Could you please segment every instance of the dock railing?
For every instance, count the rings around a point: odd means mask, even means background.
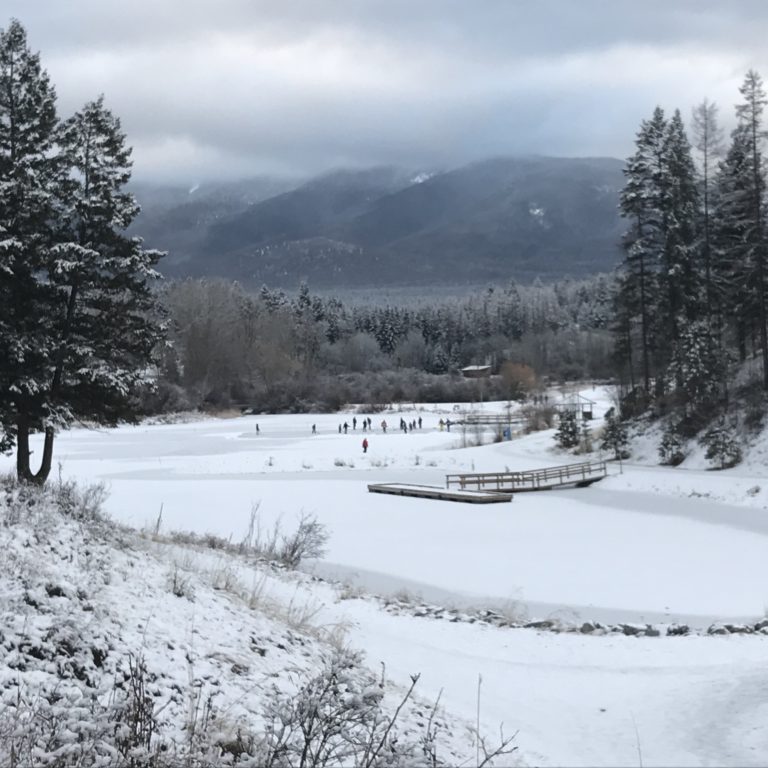
[[[457,487],[462,489],[518,491],[546,489],[564,485],[588,485],[607,476],[607,465],[605,461],[591,461],[517,472],[452,474],[446,475],[446,488]]]

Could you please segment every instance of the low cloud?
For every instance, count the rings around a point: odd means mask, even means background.
[[[751,66],[768,75],[762,32],[768,25],[768,8],[763,2],[651,2],[636,6],[600,0],[523,2],[490,0],[477,4],[455,0],[294,2],[140,0],[120,5],[92,0],[22,2],[9,0],[5,12],[21,20],[57,87],[61,114],[68,114],[101,92],[121,120],[134,148],[136,178],[187,182],[210,177],[239,177],[257,173],[310,174],[341,165],[401,164],[411,167],[445,167],[491,155],[517,153],[626,156],[638,126],[657,103],[670,110],[679,106],[685,118],[704,96],[719,102],[724,123],[729,124],[743,74]]]

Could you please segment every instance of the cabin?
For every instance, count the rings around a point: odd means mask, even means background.
[[[479,378],[489,378],[491,375],[491,365],[470,365],[461,369],[461,372],[464,378],[478,379]]]

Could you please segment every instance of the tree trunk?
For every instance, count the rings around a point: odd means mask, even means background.
[[[42,461],[38,471],[34,474],[30,467],[29,435],[30,431],[29,424],[26,416],[20,414],[17,418],[17,477],[20,482],[31,483],[39,485],[44,485],[51,471],[54,440],[55,435],[53,427],[46,427],[44,441]]]
[[[31,482],[33,479],[30,469],[29,428],[26,417],[18,414],[17,421],[16,452],[17,478],[21,482]]]
[[[642,349],[643,375],[645,392],[650,394],[650,375],[649,352],[648,327],[649,322],[647,312],[647,305],[645,279],[645,270],[644,257],[641,257],[640,282],[641,304],[641,321],[642,325],[641,329]]]

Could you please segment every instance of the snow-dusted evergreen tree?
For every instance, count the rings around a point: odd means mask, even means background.
[[[749,289],[749,253],[754,235],[750,217],[751,205],[751,161],[747,131],[742,125],[733,131],[727,154],[720,164],[717,177],[717,205],[713,214],[712,235],[713,261],[712,265],[714,305],[719,324],[730,326],[733,330],[740,360],[745,360],[752,310],[752,300]]]
[[[753,321],[757,323],[763,360],[763,387],[768,390],[768,316],[766,274],[767,268],[765,207],[766,203],[766,182],[762,147],[767,134],[764,127],[763,112],[768,101],[761,78],[757,72],[749,70],[739,91],[745,101],[736,107],[739,126],[746,136],[749,165],[748,191],[749,207],[747,213],[748,228],[745,233],[749,244],[746,252],[748,281],[747,288],[752,303]]]
[[[694,146],[698,153],[700,168],[699,184],[700,220],[700,251],[703,263],[705,313],[708,323],[711,324],[714,310],[714,293],[712,271],[712,216],[716,198],[716,176],[717,164],[724,154],[723,132],[718,123],[717,114],[718,110],[717,105],[706,99],[693,110],[693,124]]]
[[[656,395],[662,394],[666,369],[680,334],[680,330],[700,314],[700,280],[696,257],[698,206],[696,175],[690,147],[679,111],[668,122],[658,106],[651,119],[642,123],[636,142],[636,154],[629,159],[625,172],[627,181],[621,196],[621,213],[632,222],[625,238],[626,257],[623,277],[618,295],[618,315],[615,327],[618,350],[631,372],[634,342],[632,330],[636,317],[640,326],[640,348],[644,386],[648,391],[652,362],[656,380]]]
[[[11,448],[20,432],[24,440],[29,429],[50,416],[45,390],[52,377],[56,343],[50,308],[53,290],[46,277],[55,236],[52,224],[56,218],[62,167],[55,145],[57,122],[54,89],[40,64],[39,55],[29,51],[25,29],[14,19],[7,29],[0,32],[0,425],[3,435],[1,442],[4,449]],[[18,453],[20,470],[24,470],[29,462],[27,445]]]
[[[637,316],[640,328],[640,352],[643,384],[647,392],[650,388],[651,372],[651,348],[654,344],[653,335],[654,298],[657,294],[657,269],[662,248],[660,201],[659,181],[663,173],[664,140],[667,130],[667,125],[662,109],[657,107],[651,119],[643,122],[636,138],[636,153],[628,160],[624,173],[627,181],[620,197],[621,214],[630,221],[630,226],[624,238],[626,255],[624,263],[625,277],[620,287],[619,300],[628,316],[624,326],[631,325],[633,317]]]
[[[29,52],[23,27],[14,21],[0,39],[0,213],[4,239],[0,287],[0,350],[8,364],[1,367],[0,392],[3,430],[8,440],[16,442],[17,474],[21,480],[44,482],[51,469],[55,429],[81,417],[107,424],[130,415],[129,404],[134,385],[145,377],[151,351],[160,337],[151,284],[158,275],[153,268],[161,254],[143,250],[139,239],[125,236],[124,231],[139,210],[134,199],[122,190],[130,175],[130,155],[118,122],[98,99],[61,126],[56,121],[54,93],[37,57]],[[45,438],[39,471],[30,468],[29,434],[34,430],[44,430]]]
[[[679,428],[678,424],[670,421],[664,429],[658,451],[661,463],[667,465],[676,466],[684,460],[685,456],[685,442]]]
[[[554,436],[556,443],[561,447],[567,449],[574,448],[579,445],[581,436],[580,429],[576,412],[572,410],[562,410],[559,416],[559,425]]]
[[[616,460],[628,458],[629,454],[628,449],[628,434],[626,426],[619,418],[614,408],[610,408],[605,415],[605,425],[602,435],[601,450],[612,451]]]
[[[706,320],[702,319],[682,329],[668,370],[668,378],[682,396],[682,402],[686,412],[690,413],[704,406],[711,405],[715,403],[723,388],[726,369],[727,352],[722,349],[714,332]]]
[[[701,442],[706,448],[705,457],[720,469],[732,468],[742,460],[742,452],[734,433],[725,423],[721,422],[708,430],[701,438]]]
[[[140,210],[131,194],[123,191],[131,172],[130,152],[119,124],[100,98],[86,106],[61,126],[60,143],[70,174],[64,185],[58,220],[57,243],[52,247],[47,280],[51,290],[49,310],[55,347],[50,376],[40,390],[48,415],[41,425],[46,432],[41,467],[35,474],[20,456],[20,476],[44,482],[50,470],[55,428],[80,417],[106,425],[131,416],[131,395],[146,378],[152,351],[161,337],[158,310],[152,287],[159,275],[154,268],[162,253],[142,249],[140,239],[123,234]],[[18,431],[18,450],[22,452],[28,438]]]
[[[268,312],[272,313],[281,310],[289,305],[289,299],[283,291],[278,289],[270,290],[267,285],[262,285],[259,295]]]
[[[713,218],[713,268],[715,293],[724,322],[732,327],[740,360],[746,359],[748,339],[757,337],[763,360],[763,385],[768,389],[768,330],[766,323],[768,280],[766,260],[766,183],[762,146],[766,133],[763,127],[763,113],[766,97],[759,74],[749,71],[741,88],[745,102],[737,107],[738,124],[732,133],[729,149],[719,169],[717,181],[717,205]]]
[[[395,310],[388,306],[378,317],[378,323],[375,332],[375,337],[382,352],[386,354],[392,354],[396,346],[399,339],[399,322]]]
[[[659,186],[663,244],[660,269],[659,320],[661,324],[660,343],[663,339],[671,354],[679,337],[680,330],[699,316],[701,304],[700,280],[696,260],[697,220],[699,215],[696,173],[690,146],[679,111],[675,111],[666,128],[664,139],[661,175],[658,181]]]

